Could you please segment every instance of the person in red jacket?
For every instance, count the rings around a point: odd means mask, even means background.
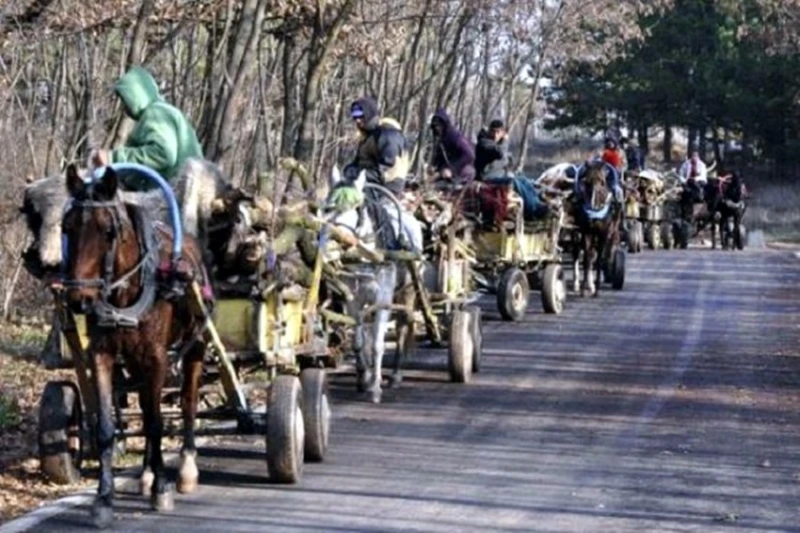
[[[602,160],[610,164],[620,172],[624,171],[624,157],[622,153],[619,149],[616,140],[611,137],[607,137],[605,140],[605,147],[601,157]]]

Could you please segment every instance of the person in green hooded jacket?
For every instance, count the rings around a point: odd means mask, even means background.
[[[164,101],[154,78],[146,69],[137,66],[132,68],[116,82],[114,89],[122,101],[126,114],[137,123],[122,147],[111,150],[96,150],[91,157],[93,165],[100,167],[113,163],[136,163],[148,167],[157,172],[168,181],[172,181],[177,175],[182,165],[190,158],[203,158],[203,153],[194,128],[181,111]],[[124,185],[130,190],[145,190],[154,186],[141,178],[135,179],[121,176]]]

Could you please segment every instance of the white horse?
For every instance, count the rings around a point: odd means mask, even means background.
[[[357,320],[354,342],[359,392],[369,392],[374,403],[380,403],[382,392],[382,367],[385,350],[385,337],[390,321],[392,304],[404,305],[410,312],[397,312],[397,343],[394,372],[390,378],[390,385],[398,385],[402,380],[402,364],[404,359],[410,355],[413,348],[414,332],[413,311],[416,295],[406,263],[388,261],[381,263],[357,261],[346,263],[347,275],[344,280],[354,295],[355,299],[345,304],[345,312]],[[374,249],[389,249],[395,245],[384,231],[377,231],[378,222],[368,213],[367,202],[373,202],[391,226],[394,234],[407,247],[418,251],[422,250],[422,229],[419,221],[409,213],[403,211],[386,193],[382,198],[369,200],[359,205],[329,206],[330,211],[326,216],[330,223],[353,233],[361,242]],[[367,196],[371,186],[367,185],[366,174],[362,171],[354,182],[346,183],[335,167],[330,176],[330,197],[340,187],[351,187],[362,197]]]

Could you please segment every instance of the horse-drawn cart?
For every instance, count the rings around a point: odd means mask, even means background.
[[[441,345],[446,336],[448,352],[448,369],[452,382],[469,382],[472,373],[480,371],[482,351],[482,315],[480,307],[473,304],[477,297],[474,288],[472,267],[476,260],[472,244],[474,223],[464,217],[460,209],[459,195],[461,190],[440,190],[423,193],[417,202],[415,213],[423,225],[424,242],[420,275],[413,276],[420,309],[419,313],[427,338],[434,346]]]
[[[548,206],[545,214],[538,217],[525,217],[525,206],[523,198],[515,193],[512,184],[478,184],[475,210],[479,221],[473,236],[473,244],[475,252],[475,270],[497,289],[497,306],[503,320],[520,321],[526,313],[530,289],[540,289],[543,309],[547,313],[560,314],[564,308],[566,296],[559,239],[565,215],[562,203],[556,203]],[[490,191],[490,198],[499,198],[499,202],[490,202],[490,208],[486,209],[486,197],[481,194],[481,189]]]
[[[625,241],[630,252],[635,253],[640,252],[645,244],[650,250],[673,248],[674,243],[674,237],[672,229],[672,221],[677,215],[675,201],[680,189],[669,183],[666,177],[653,170],[644,170],[637,173],[627,173],[625,178],[626,198],[626,220],[624,225]]]
[[[228,284],[219,280],[214,283],[216,296],[213,306],[198,279],[189,276],[182,285],[191,313],[202,327],[196,334],[206,346],[198,402],[206,408],[197,411],[197,418],[212,421],[235,421],[234,425],[209,423],[197,433],[264,434],[266,441],[266,460],[270,478],[276,482],[293,483],[301,478],[304,461],[323,461],[328,445],[331,413],[325,369],[336,366],[339,360],[329,348],[328,329],[317,308],[319,285],[323,257],[320,253],[314,269],[314,282],[309,289],[282,282]],[[39,447],[43,472],[56,482],[69,483],[79,479],[82,457],[98,453],[95,448],[99,401],[88,351],[88,331],[98,326],[90,317],[74,312],[65,305],[68,286],[55,284],[56,312],[60,316],[62,356],[76,371],[76,381],[48,382],[41,399],[39,425]],[[119,358],[113,368],[113,405],[117,443],[124,443],[126,438],[145,435],[141,412],[129,394],[145,389],[141,376],[131,374]],[[178,430],[169,423],[180,421],[181,388],[187,385],[181,366],[184,347],[175,345],[169,353],[169,371],[163,391],[161,412],[169,430]],[[173,217],[174,234],[181,234],[180,221]],[[148,177],[147,170],[135,169]]]

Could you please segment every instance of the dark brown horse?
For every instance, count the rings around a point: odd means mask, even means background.
[[[141,383],[139,394],[146,440],[142,492],[150,495],[154,510],[169,510],[172,506],[172,495],[165,476],[161,447],[162,432],[161,395],[169,365],[168,346],[181,345],[183,378],[182,401],[184,437],[177,490],[186,493],[196,490],[198,477],[194,431],[198,392],[205,346],[199,339],[201,321],[190,309],[188,296],[180,291],[181,283],[176,281],[176,272],[182,273],[181,281],[205,275],[202,263],[202,254],[195,240],[186,238],[180,261],[175,265],[172,256],[173,233],[165,226],[152,223],[142,209],[122,202],[118,193],[118,179],[113,169],[107,169],[103,178],[86,184],[74,166],[67,168],[67,189],[71,198],[71,207],[64,216],[63,231],[67,239],[66,276],[64,281],[67,303],[74,311],[86,313],[90,340],[87,356],[93,372],[98,402],[97,446],[100,456],[100,480],[93,511],[96,526],[109,527],[113,520],[112,502],[113,498],[112,456],[115,427],[112,401],[114,366],[119,355],[130,374]]]
[[[574,268],[577,283],[581,251],[583,255],[583,279],[580,289],[581,295],[585,296],[587,292],[593,296],[597,296],[601,278],[601,267],[611,265],[620,240],[619,232],[622,216],[622,210],[613,200],[611,177],[613,170],[604,161],[594,161],[586,164],[577,181],[576,197],[573,205],[578,237],[573,248]],[[615,288],[621,288],[613,272],[611,282]],[[593,269],[596,273],[595,279],[591,278]]]

